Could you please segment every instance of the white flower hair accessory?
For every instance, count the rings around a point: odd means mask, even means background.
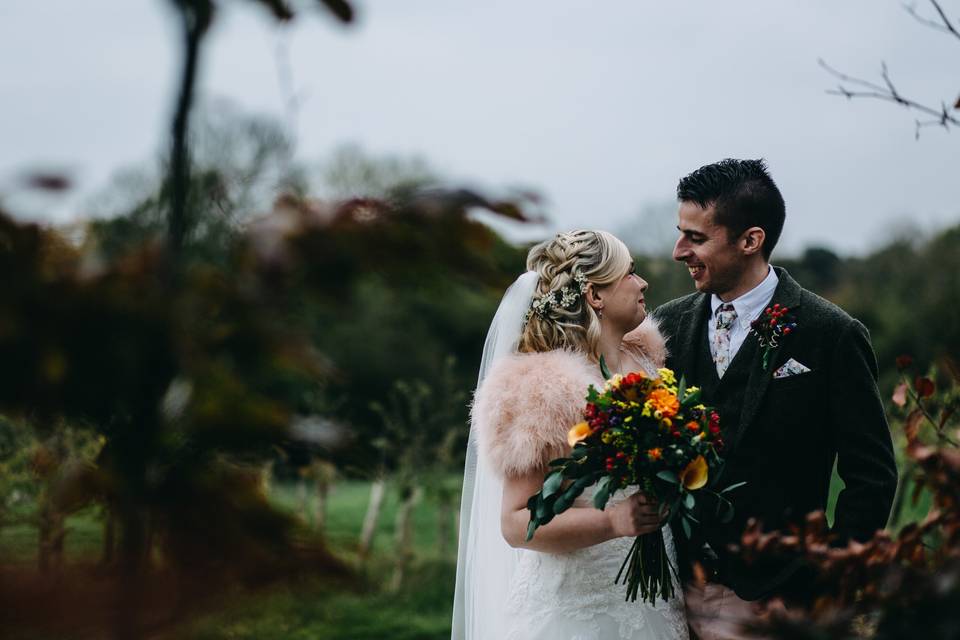
[[[573,269],[573,282],[564,286],[559,289],[547,292],[541,296],[534,296],[528,309],[524,316],[524,326],[529,322],[532,312],[544,319],[548,319],[550,311],[555,308],[570,309],[575,307],[579,299],[587,290],[587,278],[579,269]]]

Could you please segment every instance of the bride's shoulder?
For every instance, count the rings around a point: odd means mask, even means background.
[[[622,348],[636,360],[641,363],[649,362],[655,368],[662,367],[666,361],[667,353],[665,338],[660,332],[658,322],[649,314],[640,325],[624,336]]]
[[[473,427],[477,432],[482,453],[501,476],[519,476],[544,466],[550,459],[564,455],[568,451],[567,432],[581,418],[588,386],[602,382],[596,365],[583,353],[565,350],[555,350],[547,352],[512,354],[495,363],[476,392],[471,411]]]

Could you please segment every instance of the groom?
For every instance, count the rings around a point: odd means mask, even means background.
[[[721,419],[726,465],[712,487],[717,490],[741,482],[747,483],[730,493],[736,513],[729,524],[705,521],[688,545],[682,532],[673,532],[681,550],[680,562],[687,581],[687,604],[691,628],[701,640],[738,637],[739,629],[731,620],[755,615],[756,601],[778,598],[788,604],[811,598],[810,576],[799,559],[747,564],[731,551],[749,518],[757,519],[765,530],[784,530],[803,521],[807,512],[825,510],[834,463],[845,485],[837,501],[833,530],[841,541],[867,539],[886,524],[898,478],[889,431],[876,383],[877,365],[866,328],[839,308],[801,287],[785,270],[768,265],[785,220],[785,202],[762,160],[726,160],[699,168],[679,181],[679,236],[672,256],[687,266],[698,292],[666,303],[655,311],[670,354],[667,365],[702,389],[703,403],[717,407]],[[775,348],[751,330],[751,322],[760,317],[769,331],[781,332]],[[694,561],[706,570],[707,583],[690,579]]]

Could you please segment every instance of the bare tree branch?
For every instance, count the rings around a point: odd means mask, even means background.
[[[927,106],[905,97],[898,92],[890,77],[886,62],[882,63],[882,73],[883,85],[878,84],[840,72],[826,63],[823,59],[818,59],[820,66],[842,82],[836,89],[828,90],[827,94],[843,96],[848,99],[857,98],[870,98],[888,101],[933,117],[935,119],[923,121],[916,120],[916,137],[919,137],[920,129],[927,126],[941,126],[948,131],[951,126],[960,127],[960,119],[950,113],[946,103],[942,103],[939,109]],[[855,90],[847,88],[845,84],[864,88],[868,90]]]
[[[939,15],[940,21],[931,20],[922,16],[917,12],[915,4],[909,5],[904,5],[905,10],[920,23],[936,30],[946,33],[951,34],[960,39],[960,33],[947,16],[937,0],[929,0]]]

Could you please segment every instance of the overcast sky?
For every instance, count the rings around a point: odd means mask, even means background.
[[[277,27],[249,2],[233,0],[218,18],[200,80],[204,96],[228,98],[250,112],[275,115],[295,129],[301,160],[319,159],[344,142],[357,142],[372,154],[421,155],[446,176],[488,187],[530,186],[547,196],[547,210],[559,228],[590,226],[643,235],[643,211],[669,210],[678,178],[700,165],[726,157],[765,157],[787,201],[788,221],[781,247],[788,254],[815,243],[843,252],[863,252],[885,240],[905,219],[927,228],[960,222],[960,133],[926,128],[917,142],[910,112],[876,101],[849,101],[823,93],[835,82],[816,64],[819,56],[849,73],[875,78],[884,59],[903,93],[934,104],[957,99],[960,42],[917,24],[896,0],[589,1],[585,0],[365,0],[356,26],[342,30],[319,12],[303,11],[293,26]],[[77,197],[50,209],[59,220],[82,210],[82,196],[103,188],[118,168],[148,162],[165,141],[179,57],[178,39],[166,0],[1,0],[0,7],[0,188],[14,202],[17,175],[34,168],[64,168],[77,176]],[[301,103],[294,122],[277,69],[285,58]],[[943,2],[960,19],[960,1]]]

